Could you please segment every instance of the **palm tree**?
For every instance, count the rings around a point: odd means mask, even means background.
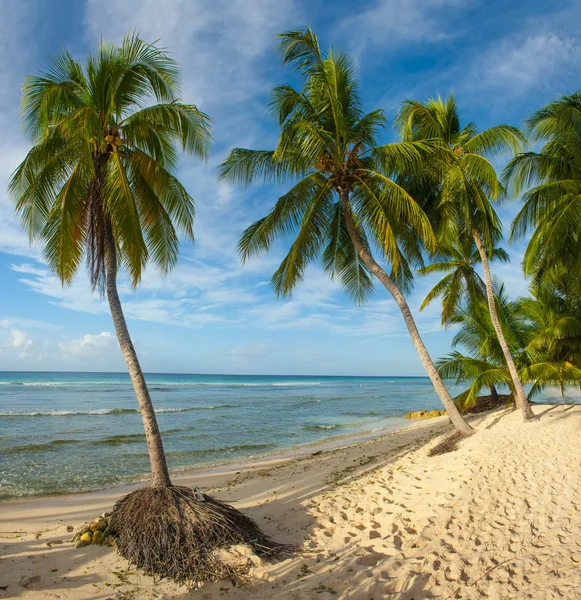
[[[138,490],[117,502],[111,520],[120,553],[148,572],[183,580],[204,578],[214,547],[222,542],[243,541],[239,518],[250,520],[208,496],[203,504],[190,490],[172,486],[159,429],[147,385],[127,327],[117,289],[118,267],[124,267],[134,287],[139,283],[145,265],[150,261],[165,274],[176,264],[179,244],[178,232],[193,240],[194,201],[171,171],[177,166],[179,147],[201,159],[207,156],[211,140],[208,117],[194,106],[179,101],[179,71],[176,63],[162,50],[130,35],[118,46],[104,45],[81,66],[67,51],[54,57],[47,71],[25,81],[23,96],[24,125],[34,145],[11,178],[10,189],[23,225],[31,238],[42,242],[47,263],[64,285],[70,284],[85,258],[93,288],[107,295],[116,332],[141,411],[151,466],[151,487]]]
[[[476,299],[467,298],[460,308],[451,316],[450,323],[460,327],[452,341],[453,351],[437,361],[438,369],[443,378],[454,378],[457,383],[471,381],[470,386],[463,392],[455,397],[455,401],[461,410],[465,410],[474,404],[484,387],[489,387],[492,396],[497,396],[496,385],[507,385],[514,397],[514,388],[495,329],[492,323],[486,297],[484,295]],[[513,303],[509,301],[503,286],[495,286],[495,295],[496,309],[500,319],[512,354],[519,357],[523,344],[522,320]],[[459,346],[464,347],[466,354],[454,349]]]
[[[498,313],[522,381],[531,384],[528,398],[538,395],[546,386],[559,386],[563,394],[567,385],[579,386],[581,382],[581,313],[578,301],[569,302],[556,288],[532,289],[532,295],[510,302],[501,285],[495,292]],[[453,347],[462,346],[467,353],[456,350],[437,361],[438,369],[443,377],[455,378],[457,383],[470,381],[469,387],[454,399],[462,410],[474,404],[483,387],[506,384],[514,396],[514,386],[484,300],[474,303],[468,303],[452,318],[452,322],[461,327],[453,340]]]
[[[481,262],[480,254],[476,248],[472,238],[466,238],[452,245],[439,249],[439,259],[418,270],[418,274],[425,275],[436,273],[445,273],[444,277],[429,291],[420,308],[421,311],[436,298],[442,296],[442,325],[449,326],[453,317],[459,310],[463,300],[467,299],[470,305],[486,297],[486,286],[476,269],[476,265]],[[497,259],[505,262],[509,260],[508,254],[502,248],[493,248],[490,259]]]
[[[533,394],[549,384],[558,385],[563,395],[566,384],[573,384],[578,386],[581,379],[581,302],[577,293],[570,293],[564,272],[560,282],[552,283],[545,278],[542,284],[533,287],[529,296],[518,299],[515,305],[524,322],[524,330],[526,341],[524,352],[528,358],[527,365],[523,370],[523,379],[534,381]]]
[[[506,166],[504,173],[505,180],[513,182],[517,195],[529,188],[523,196],[523,206],[513,222],[511,237],[517,239],[532,231],[525,254],[523,263],[525,274],[538,280],[564,264],[571,267],[567,275],[569,279],[573,278],[578,286],[581,282],[581,141],[579,135],[581,124],[581,91],[568,96],[563,96],[535,113],[526,121],[532,140],[543,144],[539,152],[525,152],[518,155]]]
[[[498,179],[494,168],[488,159],[507,151],[518,152],[526,141],[519,129],[506,125],[495,126],[479,133],[473,122],[461,127],[456,103],[452,95],[446,101],[439,97],[423,103],[412,101],[404,102],[397,119],[403,139],[409,141],[430,141],[439,143],[442,153],[431,155],[432,160],[426,164],[426,169],[433,172],[439,189],[440,201],[437,208],[445,215],[443,220],[452,219],[453,227],[449,227],[459,239],[471,238],[474,242],[483,267],[487,298],[491,319],[504,355],[514,386],[516,403],[522,410],[525,421],[536,418],[527,399],[497,314],[489,263],[494,247],[502,238],[502,225],[490,202],[503,196],[504,190]]]
[[[378,145],[378,137],[385,124],[384,111],[378,110],[364,114],[353,67],[348,56],[331,50],[323,57],[316,35],[308,29],[283,33],[280,37],[284,64],[293,65],[305,83],[301,91],[285,84],[274,89],[272,107],[281,129],[276,150],[234,149],[221,166],[221,177],[230,181],[248,184],[258,177],[275,182],[295,181],[293,187],[280,197],[269,214],[253,224],[243,233],[239,245],[243,261],[253,255],[269,250],[274,240],[295,233],[291,248],[271,280],[278,296],[289,296],[303,277],[307,265],[320,256],[325,270],[332,277],[337,276],[350,297],[357,302],[363,302],[373,289],[372,276],[377,277],[399,306],[415,347],[438,394],[456,428],[467,435],[473,431],[457,410],[425,347],[403,293],[411,286],[412,266],[421,264],[423,247],[434,248],[434,238],[427,216],[413,199],[393,178],[399,170],[421,164],[422,157],[429,149],[425,144],[412,142]],[[389,275],[372,256],[376,249],[391,267]]]

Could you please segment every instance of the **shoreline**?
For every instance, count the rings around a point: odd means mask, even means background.
[[[251,516],[271,539],[298,547],[296,554],[280,563],[265,563],[243,546],[233,548],[230,555],[251,566],[248,581],[235,584],[225,579],[191,591],[167,581],[155,581],[132,568],[111,548],[90,545],[76,550],[71,542],[71,530],[109,510],[126,488],[5,503],[0,518],[0,598],[80,600],[222,600],[226,594],[239,600],[343,600],[457,598],[476,600],[483,597],[519,600],[524,597],[550,599],[575,598],[581,583],[581,547],[576,533],[581,525],[581,474],[578,457],[581,452],[581,405],[534,406],[541,420],[523,425],[521,411],[501,409],[468,417],[477,433],[462,440],[456,452],[430,457],[427,450],[454,430],[446,417],[417,421],[407,427],[336,448],[311,448],[314,452],[213,471],[181,474],[174,483],[199,488]]]
[[[330,436],[314,442],[308,442],[274,450],[261,454],[235,458],[231,460],[181,467],[169,471],[173,480],[189,476],[206,474],[211,475],[238,470],[248,465],[257,467],[275,462],[291,460],[305,456],[315,452],[337,449],[350,446],[395,432],[407,429],[415,425],[414,421],[422,421],[422,419],[408,419],[406,423],[388,425],[375,429],[340,435]],[[110,492],[117,490],[133,490],[147,482],[150,477],[149,473],[136,476],[129,481],[123,482],[113,486],[101,488],[52,494],[17,496],[9,498],[0,498],[0,507],[10,504],[22,503],[37,500],[50,499]],[[399,416],[392,419],[400,419]]]
[[[362,436],[344,436],[350,438],[351,443],[333,445],[329,440],[297,447],[300,451],[293,455],[275,457],[270,455],[258,457],[254,460],[208,466],[192,467],[178,473],[172,472],[172,480],[177,485],[187,485],[191,487],[198,487],[204,491],[214,492],[228,486],[228,478],[238,475],[249,476],[261,471],[275,470],[293,465],[304,460],[316,460],[327,455],[338,453],[345,454],[353,449],[399,437],[405,446],[408,442],[408,437],[414,438],[416,433],[422,433],[425,429],[427,434],[434,437],[451,428],[447,416],[429,419],[420,419],[406,427],[400,428],[385,432],[369,432]],[[13,499],[0,502],[3,515],[0,519],[0,523],[9,521],[15,516],[10,513],[22,510],[48,509],[53,514],[60,508],[69,508],[76,504],[94,506],[101,505],[112,498],[124,495],[144,485],[145,481],[139,481],[103,489],[65,494]],[[207,486],[197,480],[203,479]]]

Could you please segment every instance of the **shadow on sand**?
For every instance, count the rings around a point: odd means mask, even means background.
[[[232,504],[254,519],[268,535],[277,541],[303,547],[296,555],[282,562],[267,566],[268,581],[255,581],[238,585],[233,595],[238,600],[260,597],[275,588],[279,598],[370,598],[393,597],[402,600],[421,597],[428,579],[420,572],[408,581],[398,583],[399,594],[390,593],[394,582],[389,573],[389,556],[370,549],[364,556],[350,552],[349,542],[324,572],[316,566],[326,550],[308,542],[316,522],[310,511],[311,499],[316,495],[354,481],[360,477],[403,457],[440,435],[451,431],[448,422],[431,425],[411,439],[405,435],[395,439],[388,452],[382,452],[371,443],[354,461],[349,449],[340,448],[259,469],[244,471],[208,491],[220,499]],[[66,531],[67,525],[76,527],[92,519],[112,505],[120,492],[113,490],[92,501],[93,495],[87,495],[85,505],[81,494],[59,503],[59,511],[51,521],[59,525],[48,530],[34,529],[35,521],[26,517],[27,503],[23,503],[23,517],[32,531],[18,533],[5,531],[7,526],[19,520],[13,515],[0,518],[0,597],[18,598],[35,591],[35,596],[72,597],[75,589],[84,588],[75,596],[97,600],[116,599],[168,598],[183,599],[196,597],[198,593],[165,583],[154,584],[150,578],[127,569],[127,563],[110,548],[95,545],[76,550],[70,541],[71,533]],[[217,582],[206,586],[199,593],[200,598],[226,594],[228,590],[234,591],[232,582]],[[370,581],[371,568],[385,560],[386,568],[379,581]],[[333,589],[324,583],[332,570],[333,581],[345,581],[345,589]],[[38,518],[38,524],[46,523],[51,501],[46,499],[48,513]],[[362,594],[351,596],[349,589],[362,590]]]

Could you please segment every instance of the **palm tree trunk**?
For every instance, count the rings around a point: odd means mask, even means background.
[[[515,401],[517,405],[522,411],[524,420],[529,421],[537,418],[534,413],[528,401],[514,361],[507,343],[498,317],[488,260],[487,256],[478,232],[473,231],[473,235],[482,263],[484,272],[488,304],[491,320],[495,330],[506,361],[513,384],[515,392]]]
[[[453,424],[458,431],[466,435],[472,434],[474,430],[463,417],[454,403],[431,358],[422,340],[407,302],[399,289],[386,272],[376,261],[363,244],[356,229],[349,204],[348,194],[342,193],[341,198],[343,212],[346,228],[356,251],[367,267],[380,281],[395,300],[401,311],[415,348],[434,387],[436,392]]]
[[[160,433],[155,414],[144,376],[139,363],[127,326],[117,289],[116,281],[117,275],[117,261],[115,244],[110,225],[106,224],[105,238],[106,291],[111,313],[120,347],[127,366],[140,409],[144,426],[152,473],[152,487],[165,487],[170,486],[171,482]]]
[[[498,393],[495,386],[494,385],[490,385],[492,386],[489,386],[491,394],[492,400],[496,401],[498,398]]]

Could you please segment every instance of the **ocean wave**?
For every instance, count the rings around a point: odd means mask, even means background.
[[[0,450],[0,455],[14,454],[38,452],[45,452],[64,445],[74,444],[78,444],[80,440],[55,440],[50,442],[42,444],[34,444],[15,446]]]
[[[277,444],[242,444],[216,448],[210,448],[198,450],[194,450],[174,451],[166,452],[166,456],[169,458],[188,458],[195,455],[204,455],[228,453],[232,453],[251,450],[267,450],[276,448]]]
[[[303,429],[312,431],[317,430],[329,430],[338,429],[344,427],[343,425],[335,424],[328,425],[314,424],[308,424],[310,425],[305,425],[304,424]]]
[[[155,413],[176,413],[203,410],[231,409],[236,408],[236,406],[227,404],[220,405],[203,406],[193,407],[166,408],[155,409]]]
[[[139,442],[142,443],[146,438],[145,434],[128,434],[126,435],[120,435],[112,436],[91,442],[90,441],[91,445],[97,445],[116,446],[126,444]]]
[[[170,391],[170,388],[179,387],[195,387],[200,386],[223,387],[291,387],[320,386],[321,382],[306,381],[286,382],[200,382],[193,381],[189,382],[179,382],[149,381],[148,384],[151,390],[160,391]],[[74,386],[84,388],[92,386],[120,386],[131,387],[131,381],[44,381],[34,382],[12,381],[0,381],[0,385],[11,386],[42,387],[67,387]]]
[[[58,387],[77,386],[82,387],[99,385],[97,386],[109,385],[113,386],[122,385],[131,385],[130,381],[126,382],[102,381],[58,381],[26,382],[18,381],[0,381],[0,385],[13,386],[38,387]]]
[[[0,417],[49,417],[72,416],[95,416],[114,415],[139,414],[139,409],[133,408],[116,408],[112,409],[100,409],[88,411],[68,411],[66,410],[56,411],[12,412],[0,412]],[[177,413],[201,410],[207,410],[230,409],[236,407],[233,405],[224,404],[219,405],[192,407],[179,407],[159,408],[154,411],[159,414],[168,413]]]
[[[235,388],[240,387],[293,387],[316,386],[320,385],[320,382],[308,382],[304,381],[302,382],[249,382],[245,383],[243,382],[174,382],[160,383],[161,386],[180,387],[196,387],[200,386],[219,387],[231,387]]]

